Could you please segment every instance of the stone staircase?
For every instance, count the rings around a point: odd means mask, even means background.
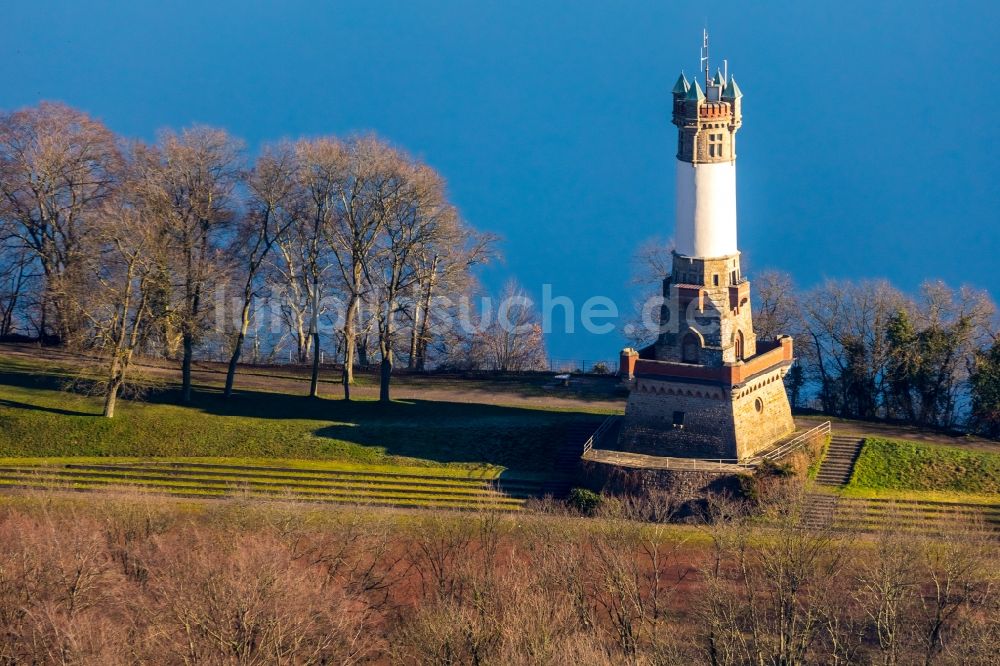
[[[864,440],[859,438],[832,434],[826,455],[821,464],[816,480],[817,485],[837,488],[845,486],[850,480],[856,461],[859,456]],[[824,493],[808,493],[802,510],[801,523],[804,528],[821,529],[832,525],[837,514],[838,499],[836,495]]]
[[[839,487],[845,486],[850,480],[856,462],[860,454],[864,440],[859,438],[849,436],[833,435],[826,455],[822,463],[815,481],[820,485]]]

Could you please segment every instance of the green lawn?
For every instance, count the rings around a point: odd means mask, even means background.
[[[874,438],[868,438],[865,442],[847,490],[868,489],[934,491],[986,494],[1000,493],[1000,454],[968,450],[956,447]]]
[[[554,453],[563,442],[571,424],[583,421],[597,425],[605,417],[599,413],[440,401],[399,401],[386,405],[371,400],[348,402],[258,391],[241,392],[228,402],[214,388],[198,391],[193,406],[177,407],[175,387],[163,387],[149,394],[144,402],[121,401],[115,419],[100,418],[101,399],[62,390],[66,375],[55,368],[0,357],[0,458],[89,456],[94,457],[215,457],[253,459],[330,460],[360,465],[433,466],[492,469],[497,467],[537,472],[549,472]]]

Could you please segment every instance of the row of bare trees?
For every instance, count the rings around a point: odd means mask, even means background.
[[[312,362],[311,395],[318,395],[322,347],[341,364],[344,397],[350,399],[355,364],[370,364],[370,349],[378,351],[381,399],[389,400],[391,375],[399,354],[416,370],[425,369],[436,346],[456,350],[483,346],[490,333],[448,337],[437,332],[430,314],[440,295],[469,294],[475,286],[469,269],[494,257],[494,237],[472,231],[449,200],[444,180],[435,170],[374,136],[316,138],[267,145],[251,160],[241,143],[222,130],[202,127],[162,132],[155,144],[123,140],[86,114],[60,104],[45,103],[0,116],[0,337],[23,333],[89,350],[102,360],[107,416],[114,415],[115,402],[137,352],[180,359],[182,374],[181,400],[191,401],[193,361],[208,340],[228,347],[227,397],[233,393],[236,373],[251,327],[259,327],[261,312],[273,313],[281,326],[266,333],[279,340],[291,337],[299,362]],[[541,346],[540,333],[532,341],[536,355]],[[469,356],[487,364],[487,353]]]
[[[102,500],[91,506],[38,501],[0,510],[0,660],[4,663],[214,663],[681,664],[992,664],[1000,629],[994,542],[972,531],[945,539],[907,535],[890,523],[873,536],[799,527],[801,503],[789,496],[766,518],[746,515],[733,503],[714,500],[710,519],[700,530],[631,521],[614,512],[589,521],[555,516],[515,517],[487,511],[466,516],[340,511],[316,513],[293,507],[219,503],[194,515],[161,499],[127,497]]]
[[[1000,402],[991,404],[984,391],[990,382],[983,382],[989,350],[997,346],[995,307],[987,292],[966,287],[954,289],[938,281],[926,282],[915,296],[907,295],[885,281],[828,281],[808,291],[797,291],[788,275],[766,270],[755,277],[755,326],[760,337],[786,333],[796,337],[798,364],[789,381],[792,401],[802,405],[810,389],[818,407],[827,413],[858,418],[886,418],[942,428],[967,427],[985,432],[995,432],[997,422],[988,412],[1000,408]]]

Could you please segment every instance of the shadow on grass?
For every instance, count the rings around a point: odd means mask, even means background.
[[[295,447],[271,446],[268,440],[280,444],[283,431],[293,440],[299,438],[293,426],[291,431],[270,429],[264,424],[261,436],[252,430],[262,426],[241,419],[294,420],[319,422],[305,425],[302,431],[320,438],[318,443],[299,442],[296,455],[326,459],[352,459],[359,454],[350,445],[374,449],[386,455],[420,459],[441,463],[490,464],[519,470],[552,473],[567,442],[589,428],[596,428],[605,416],[579,412],[567,412],[477,403],[428,400],[402,400],[386,404],[370,400],[349,401],[249,390],[238,391],[232,399],[225,399],[219,389],[199,387],[191,404],[184,409],[234,420],[226,425],[209,421],[202,426],[181,412],[159,417],[190,424],[191,439],[234,437],[234,451],[239,443],[261,440],[261,458],[270,455],[263,451],[284,449],[292,453]],[[73,389],[65,376],[9,367],[0,371],[0,385],[55,391]],[[87,413],[64,408],[47,398],[39,405],[3,398],[0,405],[15,409],[33,410],[87,417]],[[177,406],[181,396],[176,385],[148,390],[143,399],[147,404]],[[99,423],[99,410],[90,414]],[[191,455],[200,455],[193,444]]]
[[[297,419],[323,421],[330,423],[314,431],[315,436],[331,441],[326,453],[333,453],[338,442],[381,449],[388,455],[429,460],[441,463],[476,463],[496,465],[522,470],[552,472],[561,450],[581,426],[592,425],[595,429],[605,417],[581,412],[558,412],[527,408],[475,403],[425,400],[406,400],[383,403],[375,401],[350,401],[242,391],[228,401],[218,394],[201,393],[193,407],[214,415],[274,419]]]
[[[55,414],[69,416],[94,416],[94,412],[84,412],[60,408],[49,407],[37,405],[6,399],[0,399],[0,407],[38,411]]]

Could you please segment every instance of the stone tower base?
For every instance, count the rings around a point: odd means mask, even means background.
[[[738,366],[710,368],[650,360],[638,360],[635,364],[623,427],[619,436],[619,447],[626,450],[661,456],[731,459],[746,459],[766,449],[793,432],[795,428],[782,379],[791,361],[791,339],[785,343]]]

